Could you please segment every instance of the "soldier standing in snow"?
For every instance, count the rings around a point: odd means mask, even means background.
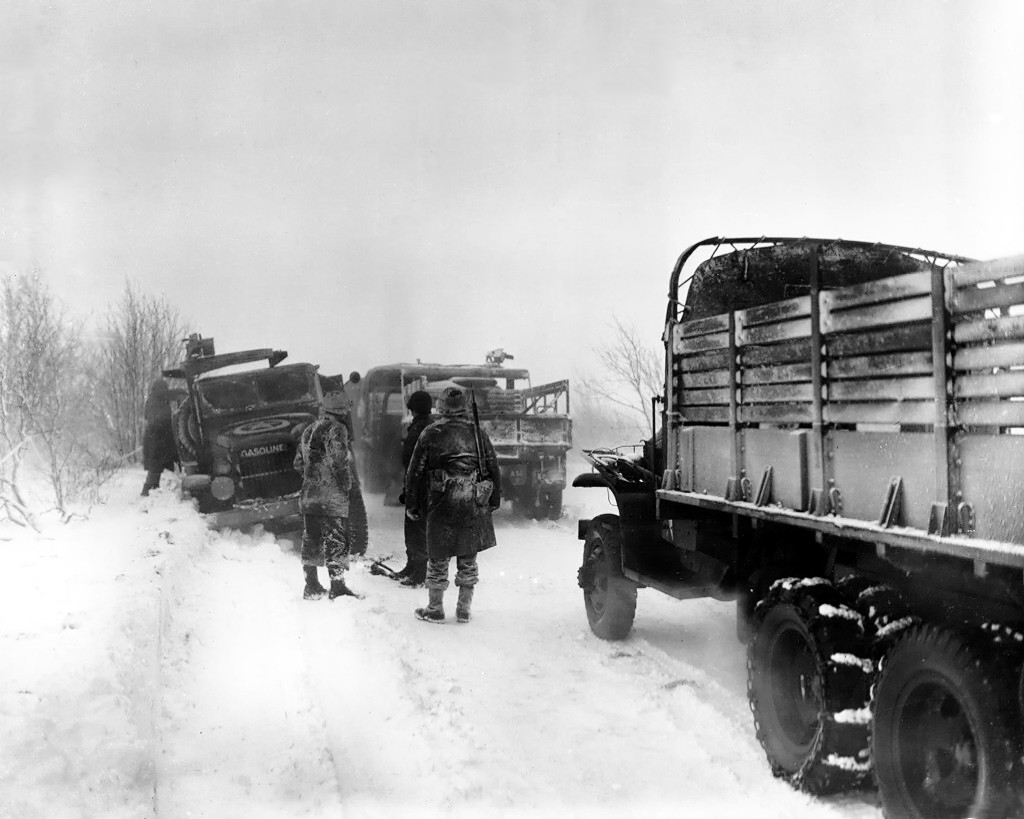
[[[143,464],[147,474],[141,494],[148,497],[150,490],[159,488],[161,475],[164,470],[173,471],[178,459],[172,426],[171,394],[167,382],[161,377],[152,382],[144,407]]]
[[[415,520],[406,515],[404,525],[404,535],[406,555],[406,565],[393,576],[404,586],[419,587],[425,582],[427,569],[427,547],[426,520],[421,517]],[[413,418],[408,428],[402,447],[401,460],[404,474],[408,467],[417,442],[423,430],[434,421],[431,411],[433,406],[432,397],[426,392],[421,390],[413,393],[407,401],[407,406],[413,414]],[[399,501],[405,502],[404,491]]]
[[[351,478],[349,496],[349,512],[347,520],[347,536],[350,555],[355,556],[365,555],[368,545],[368,532],[367,513],[363,496],[355,457],[354,444],[355,436],[351,410],[352,402],[345,390],[345,386],[339,377],[319,376],[319,381],[324,395],[334,392],[340,392],[345,398],[345,409],[337,414],[337,418],[347,429],[349,445],[349,470]]]
[[[345,583],[344,572],[348,565],[349,546],[347,532],[350,494],[352,482],[349,457],[349,437],[343,418],[348,409],[348,402],[343,392],[335,391],[325,394],[323,401],[323,415],[309,426],[302,434],[294,462],[295,469],[303,475],[300,506],[303,517],[302,560],[305,576],[304,599],[317,599],[326,593],[317,576],[317,567],[326,564],[330,581],[329,599],[347,595],[358,597]]]
[[[417,618],[430,622],[444,622],[443,595],[448,586],[448,569],[451,557],[456,557],[455,585],[460,589],[455,613],[459,622],[469,622],[474,587],[478,581],[477,553],[497,544],[490,513],[500,505],[500,477],[494,449],[487,435],[470,421],[464,390],[451,386],[442,393],[438,407],[441,418],[423,430],[412,454],[406,477],[406,515],[414,521],[425,516],[428,559],[426,582],[429,598],[427,607],[415,610]],[[485,475],[490,481],[478,480]]]

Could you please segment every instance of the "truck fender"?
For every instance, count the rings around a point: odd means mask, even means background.
[[[615,490],[610,481],[596,473],[583,473],[574,478],[572,485],[574,487],[583,487],[588,488],[597,487]]]

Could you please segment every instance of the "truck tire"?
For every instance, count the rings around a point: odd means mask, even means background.
[[[748,646],[748,699],[754,716],[757,738],[764,749],[774,775],[809,793],[829,793],[858,785],[869,773],[868,701],[871,661],[867,659],[860,616],[842,602],[841,595],[824,579],[789,579],[777,581],[754,610],[753,636]]]
[[[197,461],[199,431],[192,405],[187,401],[181,404],[174,417],[174,436],[182,460]]]
[[[598,637],[608,640],[621,640],[627,637],[632,628],[636,608],[637,585],[623,575],[621,565],[621,540],[618,517],[610,515],[601,515],[592,521],[584,544],[583,563],[578,574],[578,582],[583,591],[585,607],[590,628]]]
[[[907,602],[892,586],[871,581],[859,576],[849,576],[836,584],[848,605],[862,615],[866,639],[872,656],[877,662],[888,651],[904,631],[919,622],[919,618],[913,615]]]
[[[557,520],[561,518],[562,513],[563,491],[561,488],[553,488],[548,491],[545,502],[543,511],[546,518],[550,520]]]
[[[947,817],[971,817],[975,819],[1004,816],[1012,794],[1016,721],[1011,687],[1005,682],[1011,675],[963,637],[947,629],[919,624],[902,635],[883,661],[872,704],[873,717],[872,752],[884,815],[891,818],[940,819]]]
[[[348,536],[350,555],[359,556],[365,554],[368,546],[368,518],[364,499],[359,486],[352,488],[349,499]]]

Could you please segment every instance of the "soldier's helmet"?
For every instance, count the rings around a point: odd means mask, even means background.
[[[456,387],[446,387],[441,395],[438,404],[438,412],[443,416],[455,416],[467,413],[466,402],[466,396],[464,391]]]
[[[336,390],[325,393],[323,399],[323,408],[325,412],[338,416],[348,416],[350,409],[350,403],[344,391]]]
[[[413,413],[420,414],[425,414],[430,413],[433,407],[433,400],[429,393],[422,390],[414,392],[409,398],[407,402],[407,406]]]

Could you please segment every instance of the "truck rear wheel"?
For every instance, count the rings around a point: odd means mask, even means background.
[[[840,595],[827,581],[789,579],[776,582],[754,611],[754,635],[748,647],[748,695],[758,737],[775,775],[810,793],[827,793],[854,786],[868,774],[868,703],[870,662],[865,657],[860,615],[843,604]]]
[[[543,513],[546,518],[550,520],[556,520],[560,519],[562,512],[563,490],[560,488],[552,488],[547,491],[543,508]]]
[[[874,723],[871,746],[885,816],[929,819],[1003,817],[1011,792],[1015,759],[1014,740],[1013,697],[996,662],[986,659],[962,637],[946,629],[918,625],[904,633],[883,661],[873,703]]]
[[[618,517],[603,514],[592,521],[584,545],[583,564],[579,570],[578,583],[583,590],[585,607],[590,628],[598,637],[608,640],[622,640],[631,632],[635,613],[638,587],[621,572],[621,540]]]

